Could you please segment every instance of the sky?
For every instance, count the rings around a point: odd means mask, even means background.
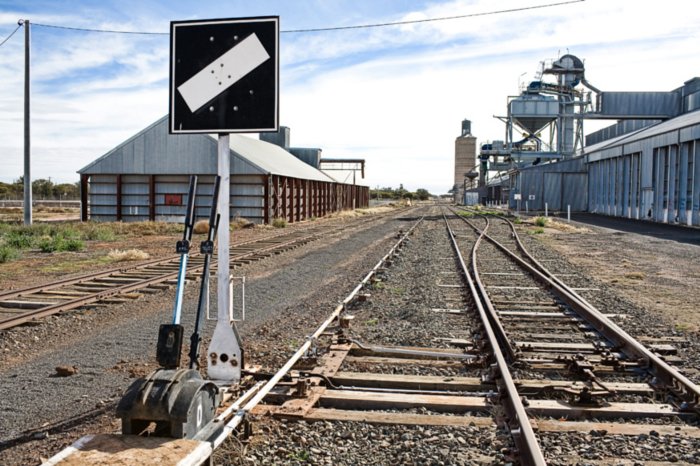
[[[291,128],[291,146],[322,148],[324,158],[362,158],[366,160],[366,186],[424,188],[435,194],[446,193],[453,184],[455,138],[460,135],[462,119],[469,119],[479,143],[504,139],[505,127],[494,115],[505,115],[507,97],[518,93],[519,85],[532,79],[541,62],[570,52],[585,61],[587,81],[603,91],[671,91],[699,74],[700,8],[691,0],[584,0],[564,5],[448,20],[380,27],[313,32],[283,32],[288,31],[430,19],[546,5],[557,0],[294,0],[179,1],[175,0],[0,0],[0,43],[16,29],[19,18],[31,21],[31,77],[32,179],[48,178],[57,183],[78,181],[77,171],[168,113],[169,21],[180,20],[280,15],[280,123]],[[24,28],[20,28],[0,49],[0,181],[11,182],[23,174]],[[155,35],[97,33],[51,28],[39,24],[83,28],[166,33]],[[600,128],[600,122],[586,122],[585,133]]]

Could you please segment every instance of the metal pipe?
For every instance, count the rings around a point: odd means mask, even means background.
[[[24,188],[24,225],[32,225],[32,198],[31,165],[30,161],[31,147],[30,118],[30,100],[31,96],[30,89],[30,20],[25,20],[20,22],[25,27],[25,72],[24,95],[24,174],[23,178]]]
[[[392,354],[412,355],[448,359],[453,359],[472,360],[477,358],[477,356],[463,353],[447,353],[432,351],[410,350],[409,349],[393,348],[369,345],[363,345],[359,340],[350,339],[351,342],[362,349],[374,352],[378,352]]]
[[[218,134],[218,174],[220,178],[220,188],[218,204],[218,210],[220,214],[217,235],[218,239],[217,250],[217,315],[219,320],[224,321],[228,319],[229,290],[230,260],[229,256],[230,248],[230,234],[229,230],[230,224],[230,161],[229,134]]]

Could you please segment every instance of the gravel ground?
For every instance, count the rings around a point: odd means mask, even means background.
[[[0,464],[33,464],[66,446],[86,432],[117,432],[120,424],[113,419],[113,405],[133,378],[154,370],[155,328],[170,317],[174,291],[142,298],[130,305],[114,305],[68,313],[0,334]],[[685,362],[682,369],[697,382],[700,362],[695,292],[700,284],[700,247],[590,227],[577,230],[546,228],[544,234],[528,234],[534,227],[521,225],[521,237],[531,251],[557,273],[596,277],[597,291],[584,296],[605,312],[622,312],[628,316],[621,326],[633,335],[657,338],[672,335],[684,339],[676,343]],[[408,229],[411,219],[404,217],[349,236],[316,241],[298,249],[235,270],[233,275],[246,275],[249,319],[241,328],[249,360],[275,370],[390,247],[399,228]],[[217,457],[220,464],[499,464],[505,462],[504,452],[511,444],[506,434],[493,428],[431,428],[416,426],[373,426],[363,423],[324,422],[313,424],[282,422],[265,418],[255,424],[259,432],[246,442],[231,440]],[[458,338],[470,339],[472,331],[468,318],[440,315],[427,309],[467,307],[470,301],[433,285],[439,283],[450,284],[450,275],[437,276],[448,267],[435,265],[416,251],[427,247],[433,259],[444,256],[439,245],[440,222],[428,222],[426,229],[418,230],[383,281],[384,287],[374,288],[365,308],[383,313],[375,322],[362,314],[366,309],[354,310],[356,335],[366,342],[423,346],[444,346],[444,341],[432,339],[424,328]],[[632,437],[590,434],[540,435],[551,464],[633,464],[637,461],[681,461],[700,465],[698,441],[663,435]],[[78,373],[69,377],[55,377],[55,366],[76,366]],[[189,286],[184,309],[195,309],[197,286]],[[455,373],[472,376],[480,370],[459,368]],[[414,289],[401,289],[414,278],[420,284]],[[378,368],[379,372],[394,372],[394,368]],[[399,290],[411,293],[407,300]]]
[[[254,438],[242,456],[243,464],[374,464],[467,465],[506,464],[506,454],[512,446],[508,433],[495,427],[434,427],[391,425],[371,425],[359,422],[318,422],[313,424],[266,420],[263,429],[265,437]],[[354,318],[350,335],[364,344],[399,346],[453,348],[444,339],[454,338],[471,340],[478,328],[470,317],[436,312],[431,309],[469,309],[469,298],[450,286],[460,284],[456,261],[451,249],[442,218],[430,216],[419,226],[381,277],[370,289],[370,299],[355,304],[349,312]],[[452,368],[437,368],[419,365],[396,367],[344,363],[339,370],[422,375],[479,376],[485,370],[457,365]],[[218,456],[226,464],[235,454],[235,442],[230,442],[231,453],[228,457]],[[422,408],[421,414],[437,414]],[[491,413],[467,413],[487,417]]]
[[[528,234],[532,228],[521,224],[520,236],[528,250],[555,274],[559,274],[565,283],[595,289],[577,292],[601,311],[607,313],[624,314],[617,321],[621,328],[636,338],[644,338],[645,343],[670,343],[676,347],[684,363],[679,367],[694,383],[700,383],[700,316],[697,311],[697,291],[700,287],[700,246],[675,242],[671,236],[668,240],[652,239],[638,234],[614,232],[607,229],[578,224],[574,230],[547,228],[543,234]]]
[[[504,456],[498,450],[507,448],[509,440],[492,429],[485,429],[472,426],[460,428],[448,427],[398,426],[394,425],[378,426],[364,423],[334,422],[321,421],[310,425],[305,422],[282,422],[264,426],[263,431],[264,437],[256,440],[243,452],[243,464],[288,464],[355,465],[361,464],[392,465],[406,464],[419,465],[480,465],[503,464]],[[241,451],[232,447],[229,451],[229,460]],[[482,451],[495,453],[486,456]]]
[[[80,421],[75,429],[61,425],[51,430],[52,424],[81,415],[102,426],[101,432],[119,430],[119,423],[112,418],[113,407],[133,378],[146,374],[155,368],[154,359],[156,332],[159,324],[170,320],[175,290],[140,299],[129,305],[108,306],[100,309],[74,312],[44,320],[37,325],[19,327],[2,333],[3,362],[0,371],[3,395],[0,399],[0,416],[1,464],[34,464],[64,447],[88,431]],[[310,330],[326,311],[328,305],[340,299],[352,289],[354,279],[374,265],[404,221],[400,218],[379,223],[365,230],[318,240],[296,249],[234,270],[233,274],[247,276],[246,292],[248,319],[241,327],[250,361],[276,369],[291,353],[292,339]],[[198,286],[188,286],[183,307],[183,323],[188,328],[196,306]],[[67,377],[56,377],[56,366],[76,366],[77,374]],[[11,358],[18,353],[27,353],[27,358]],[[353,219],[342,220],[352,226]],[[312,301],[323,298],[322,304]],[[105,409],[109,415],[100,416]]]

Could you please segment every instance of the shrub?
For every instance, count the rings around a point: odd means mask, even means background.
[[[86,223],[82,228],[82,237],[86,240],[92,240],[110,242],[108,241],[113,241],[116,239],[116,235],[114,229],[107,225],[103,224],[91,223]]]
[[[65,239],[62,245],[63,249],[59,249],[62,250],[75,252],[83,250],[85,245],[81,239],[75,238],[69,238]]]
[[[272,226],[276,228],[284,228],[287,226],[287,222],[285,219],[281,218],[275,218],[274,220],[273,218]]]
[[[209,221],[207,220],[200,220],[195,223],[193,228],[193,232],[196,234],[208,234],[210,226],[209,225]]]
[[[32,247],[33,241],[32,236],[26,233],[19,230],[15,230],[8,233],[6,238],[6,242],[9,247],[16,249],[27,249]]]
[[[72,237],[66,237],[62,234],[59,234],[53,237],[49,236],[44,236],[39,239],[38,246],[41,252],[48,253],[64,251],[79,251],[84,249],[84,243],[81,239]]]
[[[131,249],[129,250],[113,250],[108,253],[108,258],[113,261],[119,262],[120,261],[130,261],[145,260],[149,258],[149,254],[143,251],[136,249]]]
[[[544,217],[536,217],[534,221],[535,225],[539,227],[544,227],[547,223],[548,219]]]
[[[48,253],[53,252],[57,250],[56,237],[53,238],[47,235],[39,238],[38,242],[38,246],[41,252]]]
[[[5,263],[10,261],[16,259],[19,255],[18,251],[10,246],[6,245],[2,245],[0,248],[0,263]]]
[[[540,234],[544,233],[544,229],[542,228],[537,228],[533,230],[530,232],[533,234]]]

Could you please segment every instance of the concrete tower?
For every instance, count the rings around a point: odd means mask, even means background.
[[[456,188],[454,196],[454,202],[459,203],[464,203],[465,179],[468,190],[474,177],[468,177],[467,174],[476,172],[476,137],[471,135],[471,122],[466,119],[462,121],[462,128],[461,135],[455,139],[455,144],[454,185]]]

